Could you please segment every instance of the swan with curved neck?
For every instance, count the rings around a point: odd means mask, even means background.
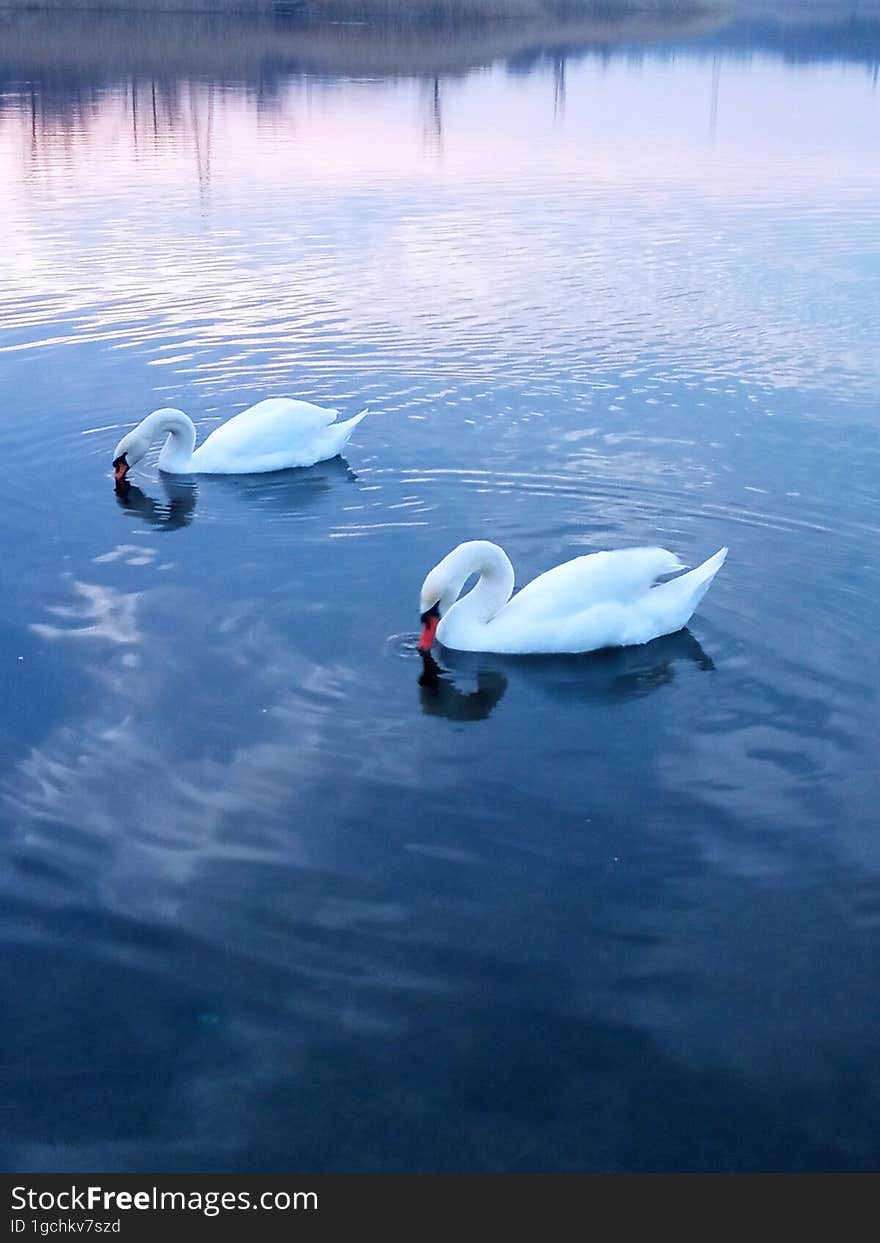
[[[642,548],[596,553],[575,558],[541,574],[514,596],[514,569],[504,550],[487,540],[460,543],[427,574],[419,597],[423,629],[418,648],[428,652],[435,640],[457,650],[518,654],[545,653],[581,653],[608,647],[637,645],[684,628],[727,556],[725,547],[698,567],[661,584],[658,579],[686,568],[675,555],[662,548]],[[474,572],[480,577],[472,590],[459,599],[464,583]]]
[[[366,410],[345,421],[334,422],[339,411],[288,398],[270,398],[251,406],[217,428],[196,448],[197,431],[190,417],[178,408],[166,407],[153,411],[119,441],[114,452],[113,469],[117,484],[142,459],[153,443],[165,438],[158,460],[159,470],[173,474],[234,474],[261,473],[311,465],[339,455],[356,426],[368,414]]]

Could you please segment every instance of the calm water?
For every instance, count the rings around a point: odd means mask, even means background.
[[[0,777],[3,974],[1,1166],[8,1170],[509,1170],[874,1169],[880,1162],[880,840],[877,815],[880,298],[880,25],[744,26],[651,43],[526,52],[437,78],[288,67],[172,74],[5,58],[0,96],[0,424],[2,559]],[[660,542],[693,564],[728,543],[731,556],[687,631],[642,648],[577,658],[473,658],[439,650],[440,678],[424,685],[413,641],[423,574],[461,538],[501,542],[523,581],[563,559],[600,548]],[[273,476],[166,481],[149,456],[126,499],[113,494],[110,454],[122,431],[159,404],[182,406],[205,432],[252,401],[283,393],[374,414],[359,427],[344,461]]]

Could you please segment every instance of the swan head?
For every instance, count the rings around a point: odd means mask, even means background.
[[[461,543],[444,557],[426,576],[420,593],[420,612],[423,629],[418,644],[420,652],[429,651],[440,626],[452,611],[467,607],[469,623],[487,624],[509,600],[514,588],[514,570],[506,554],[499,546],[486,540],[474,540]],[[477,583],[467,597],[467,606],[457,600],[472,574],[479,575]]]
[[[196,438],[195,428],[188,416],[181,410],[171,407],[163,407],[150,413],[135,427],[123,436],[116,446],[113,457],[114,476],[117,484],[125,480],[127,474],[147,453],[154,441],[164,437],[177,438],[182,446],[186,443],[189,454],[194,447]],[[160,455],[159,465],[162,470],[162,459]]]
[[[140,428],[135,428],[124,436],[118,443],[114,452],[113,464],[114,478],[117,484],[125,480],[128,471],[144,457],[150,446],[150,440],[140,432]]]
[[[443,561],[426,576],[420,594],[420,620],[423,627],[418,646],[421,653],[429,652],[433,644],[437,628],[442,616],[449,604],[449,584]]]
[[[456,574],[453,557],[460,549],[456,549],[430,571],[423,582],[420,595],[420,620],[423,627],[418,646],[421,652],[429,652],[433,644],[439,623],[456,600],[466,575]]]
[[[429,653],[434,641],[437,628],[441,619],[439,602],[422,612],[420,618],[423,627],[418,646],[420,652],[424,655]]]

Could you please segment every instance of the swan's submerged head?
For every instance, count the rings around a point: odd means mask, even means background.
[[[195,428],[188,416],[178,408],[164,407],[147,415],[139,424],[124,435],[115,448],[113,458],[114,477],[117,483],[124,480],[129,470],[137,464],[147,453],[154,441],[167,437],[164,453],[168,451],[170,444],[174,441],[175,453],[181,455],[186,462],[195,446],[196,435]],[[158,466],[163,469],[162,454]]]
[[[459,591],[451,586],[447,557],[431,570],[424,580],[420,595],[420,620],[423,628],[418,646],[421,652],[427,652],[431,649],[440,620],[457,597]]]
[[[150,442],[136,427],[121,439],[114,450],[113,466],[115,482],[119,483],[124,480],[129,470],[143,458],[149,448]]]
[[[514,569],[503,550],[486,539],[462,542],[443,558],[427,575],[421,588],[420,609],[423,629],[419,644],[420,651],[429,651],[441,622],[445,628],[451,623],[450,612],[459,610],[457,620],[461,621],[461,610],[466,604],[458,598],[473,574],[479,575],[476,586],[466,596],[469,619],[481,624],[488,622],[509,599],[514,587]],[[441,633],[440,641],[445,642]]]
[[[441,618],[439,602],[422,612],[420,619],[423,627],[418,646],[421,653],[429,653],[434,641],[437,628]]]

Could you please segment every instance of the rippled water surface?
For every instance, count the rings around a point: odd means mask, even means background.
[[[0,64],[0,413],[3,703],[0,709],[3,1169],[268,1170],[870,1169],[878,1167],[880,863],[877,814],[878,388],[880,381],[880,26],[742,26],[650,40],[492,55],[446,73],[255,54],[257,65],[117,63],[112,35],[66,62],[28,55],[28,29]],[[436,651],[440,669],[426,678],[414,646],[421,578],[458,541],[478,536],[504,545],[522,582],[563,559],[598,549],[659,542],[693,564],[727,543],[731,555],[687,631],[643,647],[576,658],[490,658]],[[160,404],[188,410],[201,435],[258,398],[283,393],[370,414],[340,461],[270,476],[167,479],[148,456],[125,497],[114,494],[109,459],[122,432]]]

